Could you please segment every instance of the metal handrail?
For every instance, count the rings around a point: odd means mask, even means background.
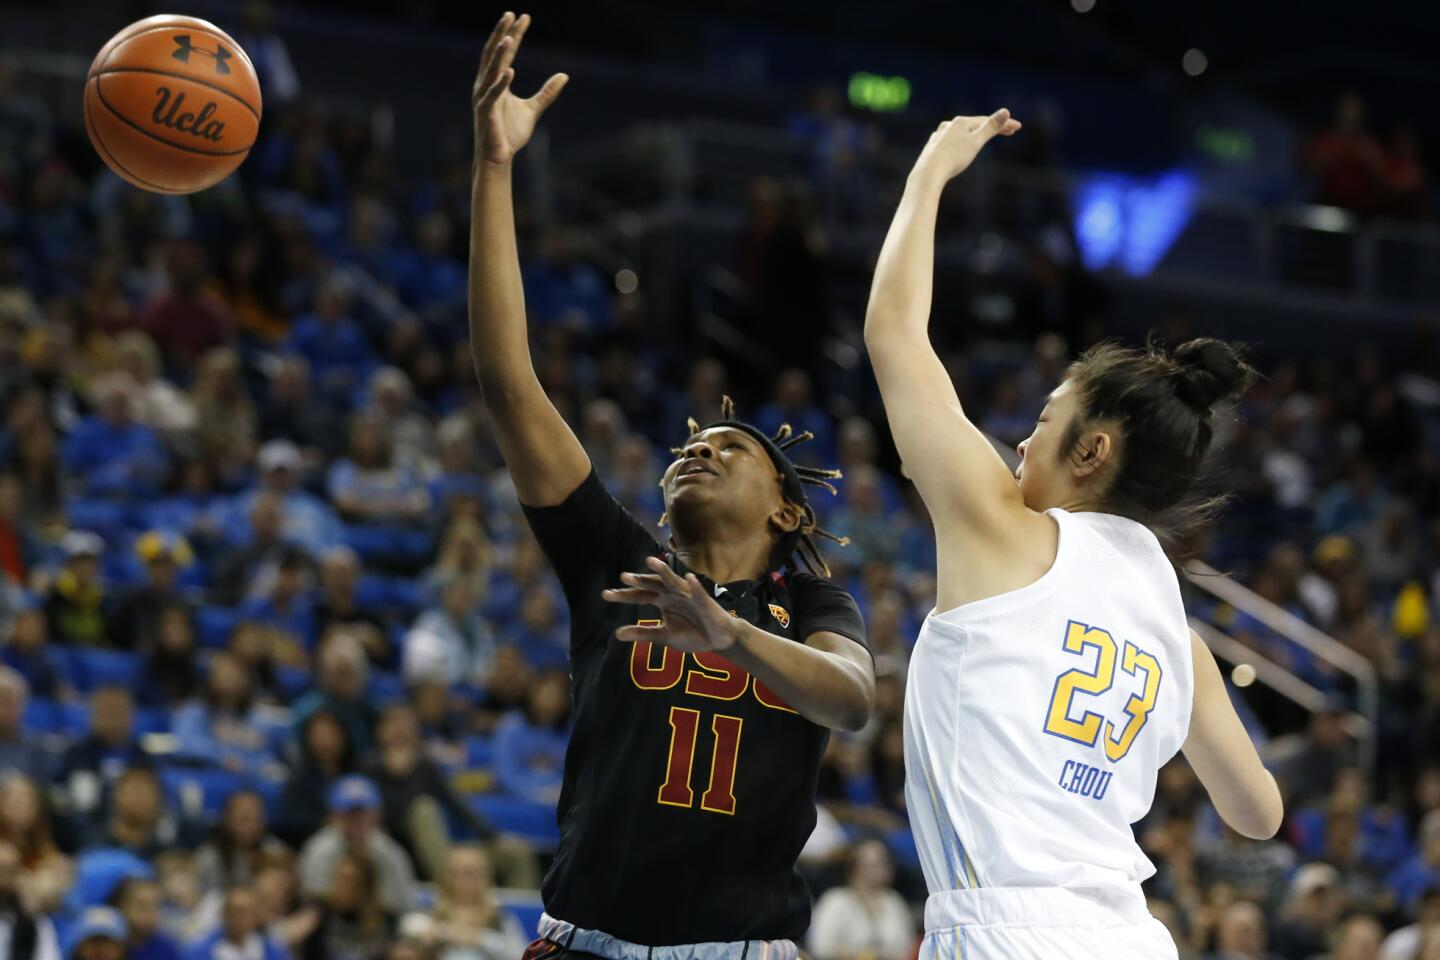
[[[1187,580],[1198,589],[1247,614],[1266,627],[1296,644],[1314,656],[1354,679],[1358,696],[1358,713],[1366,722],[1359,740],[1361,768],[1368,774],[1374,770],[1378,741],[1380,704],[1378,675],[1372,663],[1361,655],[1293,614],[1201,561],[1190,561],[1184,569]]]

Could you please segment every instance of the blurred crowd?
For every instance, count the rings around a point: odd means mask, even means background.
[[[535,890],[557,835],[553,817],[569,723],[565,603],[517,509],[475,385],[465,327],[468,163],[451,163],[429,178],[402,177],[357,121],[316,112],[259,22],[246,46],[273,57],[274,118],[241,175],[195,198],[159,197],[125,187],[0,64],[0,940],[16,957],[469,960],[518,957],[539,913]],[[1265,381],[1222,426],[1223,476],[1236,495],[1223,521],[1187,547],[1370,661],[1384,685],[1378,727],[1363,726],[1349,679],[1257,618],[1196,595],[1194,609],[1326,695],[1326,709],[1307,712],[1257,686],[1235,693],[1288,796],[1287,825],[1275,841],[1248,842],[1223,829],[1182,761],[1165,769],[1152,815],[1136,827],[1159,872],[1146,888],[1189,959],[1437,960],[1440,943],[1440,517],[1439,390],[1423,374],[1348,351],[1330,364],[1269,363]],[[784,371],[769,376],[693,350],[683,323],[666,323],[523,209],[526,289],[538,372],[614,494],[644,521],[662,514],[656,481],[687,416],[714,418],[727,391],[767,430],[786,422],[817,434],[803,455],[846,474],[838,498],[818,504],[826,526],[852,540],[827,558],[864,610],[879,678],[875,719],[857,736],[833,736],[820,779],[820,819],[802,864],[819,896],[808,949],[819,960],[903,960],[915,954],[924,892],[904,814],[901,709],[909,648],[933,599],[933,544],[923,510],[897,471],[862,369],[817,346],[846,337],[831,313],[825,247],[800,203],[761,184],[734,269],[747,282],[749,329],[770,337]],[[1004,446],[1021,441],[1069,358],[1106,329],[1100,302],[1065,251],[1064,218],[1002,197],[1020,216],[1050,218],[1017,238],[1020,268],[998,273],[977,260],[955,325],[982,333],[941,345],[975,419]],[[845,175],[864,138],[833,102],[792,127],[818,144],[814,187],[828,209],[847,209],[865,186]],[[1376,769],[1364,770],[1360,740],[1375,735]]]

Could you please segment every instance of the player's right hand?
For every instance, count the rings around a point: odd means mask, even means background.
[[[959,116],[941,123],[931,136],[916,163],[916,170],[934,173],[945,181],[957,176],[969,167],[985,144],[996,135],[1011,136],[1021,128],[1021,123],[1012,118],[1008,109],[1003,108],[987,117]]]
[[[476,158],[479,163],[506,164],[529,141],[540,116],[556,99],[569,79],[564,73],[552,75],[534,96],[524,100],[510,91],[515,72],[511,65],[531,19],[527,13],[516,17],[512,12],[505,12],[485,45],[472,93]]]

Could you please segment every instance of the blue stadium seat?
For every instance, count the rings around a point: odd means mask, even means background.
[[[196,612],[197,634],[198,645],[206,647],[221,648],[227,645],[238,619],[238,614],[234,609],[214,606],[203,606]]]
[[[496,892],[504,909],[515,917],[526,937],[530,938],[538,936],[538,926],[543,910],[543,904],[537,892],[505,889]]]
[[[466,769],[476,769],[490,767],[494,761],[494,742],[492,737],[482,736],[472,736],[465,739],[466,756],[465,761]]]
[[[275,672],[275,680],[278,692],[282,700],[287,704],[293,702],[309,689],[312,677],[308,670],[292,666],[277,666]]]
[[[170,729],[171,715],[170,710],[164,707],[137,708],[135,716],[135,729],[137,734],[142,735],[154,733],[168,733]]]
[[[346,542],[364,561],[386,564],[423,564],[434,548],[431,536],[425,531],[401,527],[370,525],[347,525],[345,531]]]
[[[71,528],[93,531],[108,541],[112,541],[121,537],[125,530],[128,518],[128,508],[122,503],[101,499],[73,498],[66,501],[65,508],[67,521]]]
[[[85,736],[89,730],[89,709],[88,704],[81,702],[67,702],[59,704],[59,731],[69,737],[78,738]]]
[[[547,850],[554,849],[558,843],[560,835],[553,805],[538,803],[529,800],[493,794],[485,794],[471,798],[472,807],[487,818],[498,830],[519,835],[537,847]]]
[[[366,612],[375,612],[386,608],[388,591],[386,582],[382,577],[371,575],[361,576],[357,584],[355,596],[356,605],[359,609]]]
[[[38,698],[31,698],[27,703],[21,721],[23,731],[45,734],[60,732],[64,720],[60,705],[54,701]]]
[[[165,767],[160,770],[161,781],[172,805],[189,816],[212,818],[217,815],[230,795],[240,788],[255,788],[256,778],[249,774],[216,768]]]
[[[153,869],[149,864],[127,851],[121,849],[103,848],[89,850],[79,855],[75,865],[75,879],[65,902],[66,909],[73,913],[108,900],[120,882],[131,877],[154,877]]]
[[[368,696],[371,701],[382,708],[396,702],[406,700],[407,692],[403,678],[395,674],[379,671],[372,671],[369,676]]]
[[[137,686],[141,668],[140,658],[134,653],[113,650],[77,648],[67,651],[70,680],[78,691],[88,692],[102,686],[122,686],[133,690]]]

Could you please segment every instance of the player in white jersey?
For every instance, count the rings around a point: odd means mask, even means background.
[[[1178,956],[1167,930],[1148,914],[1139,883],[1154,873],[1130,827],[1150,809],[1159,768],[1182,749],[1225,821],[1247,837],[1270,838],[1283,818],[1280,794],[1235,714],[1213,656],[1187,626],[1176,575],[1156,535],[1170,536],[1213,513],[1197,484],[1212,437],[1211,408],[1243,391],[1253,374],[1230,345],[1214,340],[1193,340],[1174,349],[1101,346],[1078,360],[1048,400],[1013,475],[967,415],[928,337],[936,214],[944,184],[967,168],[987,140],[1020,130],[1003,109],[990,117],[956,117],[935,131],[912,171],[879,260],[866,319],[865,338],[903,465],[931,512],[937,536],[937,606],[925,623],[911,659],[905,709],[907,804],[930,894],[921,956],[986,960],[1159,960]]]

